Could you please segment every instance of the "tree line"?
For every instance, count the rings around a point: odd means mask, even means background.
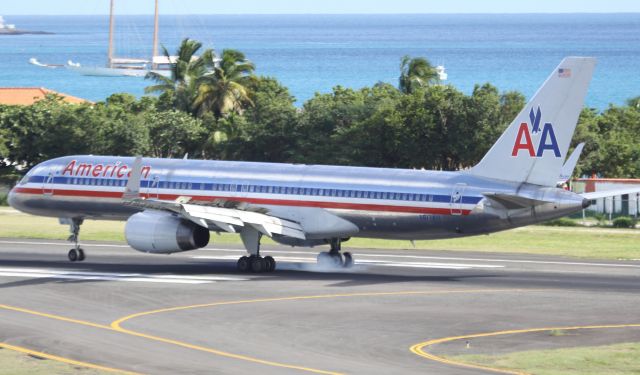
[[[185,39],[177,51],[178,59],[172,66],[170,78],[152,72],[146,77],[151,81],[146,92],[158,94],[139,98],[122,93],[112,95],[103,102],[83,104],[68,104],[54,94],[29,106],[0,106],[0,176],[19,175],[43,160],[71,154],[137,155],[180,158],[187,154],[192,158],[369,166],[453,170],[469,167],[476,164],[525,104],[525,96],[515,91],[501,92],[491,84],[477,85],[469,96],[450,85],[439,84],[436,70],[426,59],[405,57],[401,60],[398,86],[382,83],[356,90],[337,85],[331,93],[317,94],[298,107],[288,89],[274,78],[255,76],[255,65],[237,50],[225,50],[218,56],[211,50],[203,50],[200,42]],[[640,102],[640,96],[621,106],[611,106],[602,112],[586,108],[581,115],[573,144],[587,142],[576,174],[636,178],[640,175]]]

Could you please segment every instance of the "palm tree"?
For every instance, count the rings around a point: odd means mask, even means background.
[[[194,102],[194,109],[200,115],[209,111],[213,111],[214,117],[219,118],[224,117],[231,113],[241,113],[244,106],[252,104],[248,85],[253,78],[253,74],[255,67],[253,63],[246,59],[245,55],[239,51],[230,49],[225,49],[222,53],[219,60],[215,64],[211,73],[203,75],[198,82],[198,92]]]
[[[202,77],[212,70],[214,63],[214,54],[212,50],[208,49],[204,51],[202,55],[198,57],[196,54],[202,46],[200,42],[187,38],[182,41],[177,53],[177,59],[171,63],[171,73],[170,78],[155,72],[149,72],[145,78],[153,80],[157,83],[144,89],[146,93],[152,93],[156,92],[169,94],[173,96],[174,107],[179,110],[194,114],[194,102],[198,96],[198,88]],[[163,45],[163,52],[168,61],[172,61],[171,55]]]
[[[406,94],[410,94],[420,87],[424,87],[439,82],[439,76],[436,70],[427,59],[419,57],[417,58],[412,58],[407,55],[402,58],[401,63],[401,73],[399,79],[399,89]]]

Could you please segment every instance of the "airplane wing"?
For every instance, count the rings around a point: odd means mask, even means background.
[[[567,159],[562,167],[560,175],[557,184],[561,185],[568,181],[572,176],[585,144],[580,142],[576,147],[572,153]]]
[[[584,193],[580,194],[585,198],[591,200],[602,198],[632,194],[640,194],[640,187],[634,187],[636,188],[631,188],[612,190],[599,191],[595,192]]]
[[[191,197],[180,197],[175,201],[170,201],[154,199],[143,199],[139,197],[140,175],[142,163],[142,157],[136,157],[132,166],[130,177],[125,188],[123,199],[125,204],[145,209],[169,211],[208,229],[218,229],[228,232],[235,233],[237,228],[248,226],[252,227],[261,233],[271,237],[275,234],[305,240],[305,232],[299,223],[270,215],[266,213],[250,211],[237,208],[232,208],[202,205],[189,203]]]

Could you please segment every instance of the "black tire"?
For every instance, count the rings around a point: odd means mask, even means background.
[[[265,271],[266,269],[266,264],[263,258],[259,257],[252,257],[251,264],[251,271],[255,273],[260,273]]]
[[[354,263],[352,255],[350,252],[344,252],[343,254],[344,258],[344,262],[343,267],[345,268],[349,268],[353,267]]]
[[[237,267],[238,271],[243,272],[248,272],[250,269],[250,265],[249,258],[246,256],[242,256],[237,262]]]
[[[79,256],[78,251],[75,250],[77,249],[71,249],[68,253],[68,259],[72,262],[73,262],[77,261]]]
[[[266,266],[266,272],[273,272],[276,268],[276,262],[274,258],[270,256],[267,256],[263,258]]]
[[[83,249],[80,248],[76,251],[78,251],[78,257],[77,261],[84,261],[85,259],[85,254],[83,250]]]
[[[344,263],[344,261],[343,257],[341,253],[335,253],[331,254],[330,252],[330,254],[332,261],[332,265],[336,267],[343,267]]]

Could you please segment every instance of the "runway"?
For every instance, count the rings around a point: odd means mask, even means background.
[[[204,374],[264,373],[269,374],[305,373],[342,374],[490,374],[492,369],[462,367],[443,358],[447,355],[489,353],[638,341],[640,337],[640,261],[596,261],[546,256],[405,250],[351,249],[357,264],[350,270],[322,269],[315,265],[315,255],[322,250],[267,246],[261,251],[275,257],[279,268],[271,274],[241,274],[235,271],[235,260],[245,252],[240,247],[213,244],[201,250],[170,255],[141,254],[120,243],[85,243],[86,261],[72,264],[66,260],[67,242],[0,238],[0,343],[4,348],[44,354],[58,360],[110,371],[155,374],[175,373]],[[552,336],[546,328],[573,327],[571,335]]]

